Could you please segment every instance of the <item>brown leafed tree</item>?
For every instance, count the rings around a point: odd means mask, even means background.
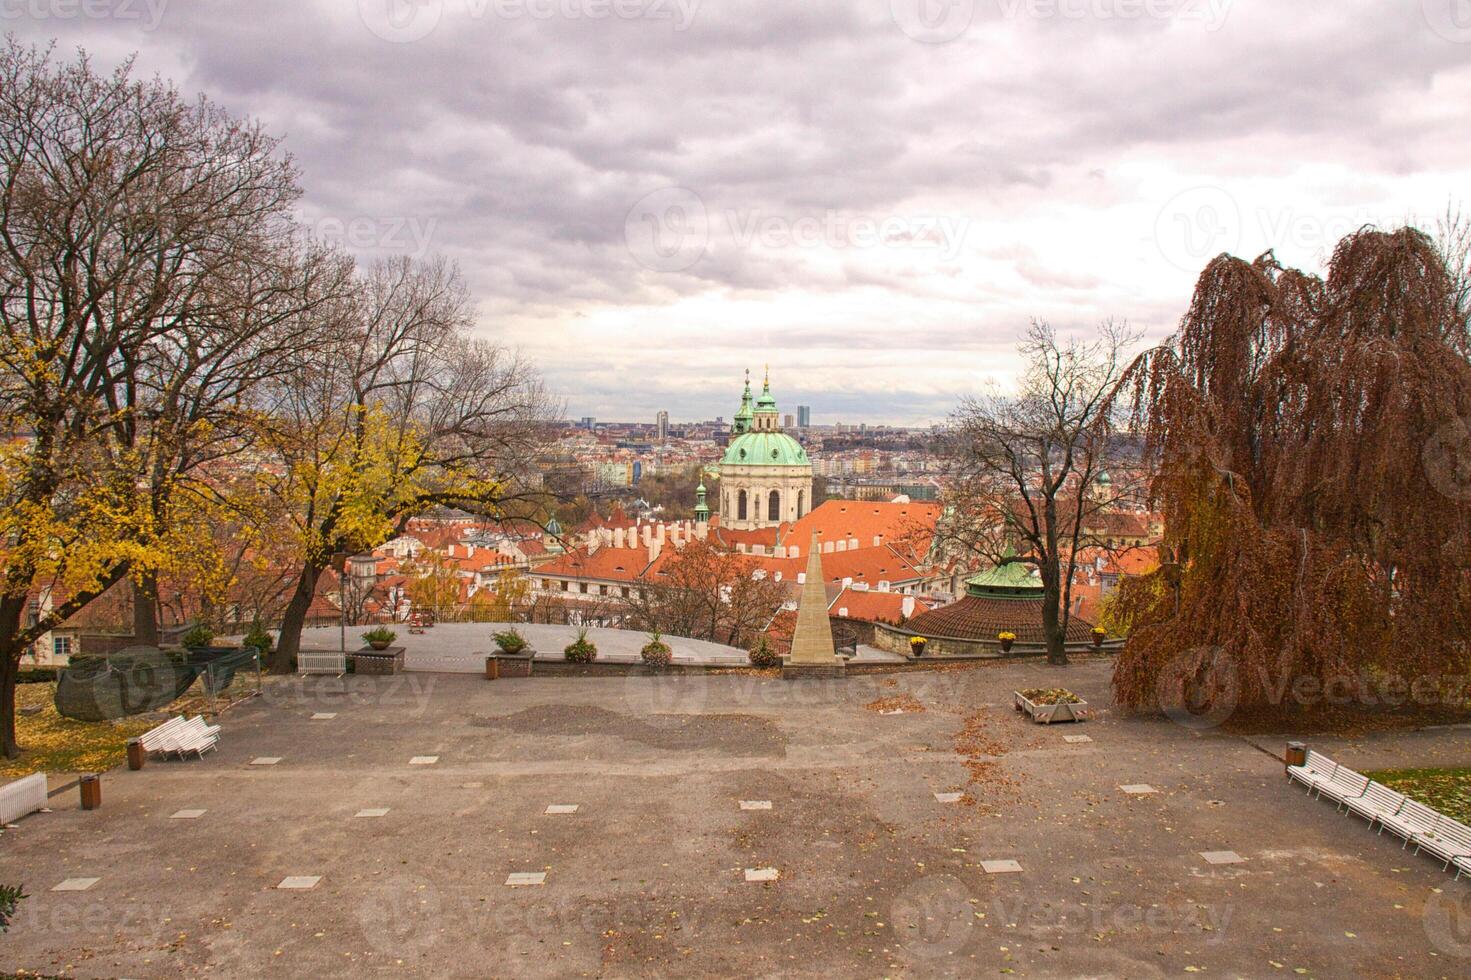
[[[1337,244],[1324,280],[1280,266],[1269,252],[1251,263],[1223,254],[1205,267],[1178,331],[1166,344],[1139,357],[1129,370],[1120,396],[1130,401],[1154,472],[1149,494],[1165,514],[1164,566],[1155,574],[1125,583],[1118,600],[1133,628],[1113,679],[1119,700],[1138,708],[1279,707],[1287,687],[1307,679],[1353,691],[1378,668],[1433,678],[1466,670],[1471,626],[1471,375],[1463,270],[1448,265],[1448,252],[1413,227],[1393,232],[1364,229]]]
[[[696,540],[685,544],[624,601],[623,619],[627,628],[741,646],[766,627],[788,598],[788,587],[762,572],[757,561],[750,556],[711,546],[708,542]]]
[[[1065,639],[1071,612],[1071,592],[1082,548],[1107,548],[1107,537],[1094,531],[1105,513],[1139,504],[1138,484],[1111,426],[1107,402],[1127,363],[1126,352],[1135,337],[1124,325],[1106,320],[1093,340],[1065,342],[1046,322],[1034,322],[1018,349],[1025,369],[1018,389],[967,399],[955,413],[939,447],[946,464],[945,511],[937,529],[941,549],[953,556],[967,556],[972,564],[992,565],[1014,560],[1037,568],[1043,588],[1043,623],[1049,663],[1066,665]]]

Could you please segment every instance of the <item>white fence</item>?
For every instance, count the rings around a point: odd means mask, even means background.
[[[43,773],[35,773],[0,787],[0,823],[10,823],[47,806],[47,776]]]
[[[298,662],[298,673],[307,674],[323,673],[327,674],[340,675],[346,673],[346,654],[339,651],[299,651],[297,656]]]

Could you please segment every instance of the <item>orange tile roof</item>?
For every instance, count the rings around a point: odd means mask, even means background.
[[[918,615],[931,609],[930,603],[917,597],[909,597],[899,593],[847,588],[842,590],[829,606],[830,615],[871,622],[899,623],[903,618],[903,606],[906,598],[914,598],[914,605],[911,615]]]
[[[587,578],[611,581],[636,581],[649,565],[648,551],[643,548],[619,548],[606,546],[599,548],[589,556],[585,548],[568,552],[537,568],[535,573],[541,577],[552,577],[564,575],[570,578]],[[674,550],[666,547],[666,551]]]

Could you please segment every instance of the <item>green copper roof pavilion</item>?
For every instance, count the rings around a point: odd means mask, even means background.
[[[1043,594],[1043,584],[1028,563],[1004,560],[1000,565],[966,580],[966,591],[969,596],[998,599],[1040,599]],[[1008,551],[1008,558],[1015,553]]]

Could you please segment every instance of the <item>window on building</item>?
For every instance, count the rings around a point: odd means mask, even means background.
[[[584,594],[588,593],[588,583],[580,583],[580,593]]]
[[[772,490],[769,495],[768,508],[768,519],[772,521],[777,521],[781,519],[780,502],[780,495],[778,490]]]
[[[747,492],[744,490],[739,490],[737,497],[737,519],[743,521],[747,520]]]
[[[63,636],[59,635],[52,638],[53,656],[59,659],[68,658],[72,655],[73,649],[73,638],[69,636]]]
[[[804,506],[805,504],[805,491],[799,490],[797,494],[797,503],[796,516],[800,518],[805,514]]]

